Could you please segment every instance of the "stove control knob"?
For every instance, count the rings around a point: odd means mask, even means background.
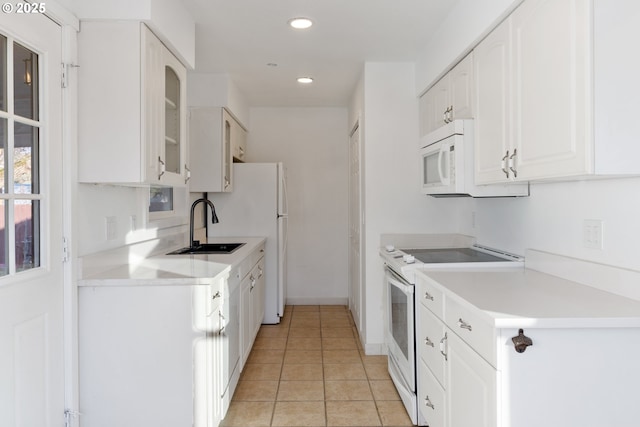
[[[395,247],[392,245],[386,245],[385,248],[387,252],[391,252],[395,251]]]
[[[415,261],[415,257],[412,255],[404,255],[403,257],[403,261],[408,264],[414,263]]]

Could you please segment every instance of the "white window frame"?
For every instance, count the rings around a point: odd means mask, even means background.
[[[7,262],[7,274],[0,276],[1,283],[6,283],[9,279],[17,276],[26,278],[31,275],[36,274],[47,266],[48,260],[47,246],[49,242],[43,241],[42,237],[46,236],[49,224],[48,217],[49,208],[46,197],[48,190],[47,180],[41,178],[47,176],[46,168],[48,156],[45,127],[46,117],[44,110],[46,88],[43,87],[46,70],[41,65],[45,63],[43,53],[23,41],[18,39],[7,33],[1,33],[6,39],[6,111],[0,111],[0,119],[6,119],[7,127],[7,141],[5,155],[7,159],[6,182],[5,181],[6,193],[0,193],[0,198],[5,204],[5,226]],[[14,172],[13,160],[15,143],[15,122],[31,126],[38,129],[39,152],[38,157],[38,194],[15,193],[13,184]],[[14,43],[18,43],[38,56],[38,74],[34,78],[38,78],[38,120],[31,119],[16,115],[14,110]],[[33,218],[38,224],[38,235],[33,238],[38,240],[33,247],[38,251],[39,265],[27,270],[17,271],[16,261],[15,204],[17,200],[39,201],[38,218]]]

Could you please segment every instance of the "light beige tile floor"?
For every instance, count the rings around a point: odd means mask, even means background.
[[[280,325],[263,325],[259,332],[226,416],[221,425],[227,427],[339,427],[356,426],[363,427],[384,426],[403,427],[412,425],[398,394],[388,374],[386,356],[365,356],[357,332],[347,306],[287,306]]]

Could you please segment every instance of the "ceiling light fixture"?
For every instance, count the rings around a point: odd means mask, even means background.
[[[288,21],[289,25],[294,28],[297,29],[306,29],[312,26],[313,22],[308,18],[300,17],[296,18],[294,18]]]
[[[309,84],[313,82],[313,78],[309,77],[300,77],[296,80],[300,83],[305,84]]]

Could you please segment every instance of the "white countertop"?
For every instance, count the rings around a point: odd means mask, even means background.
[[[86,277],[79,281],[78,286],[137,286],[154,285],[158,286],[167,285],[195,285],[210,284],[215,280],[226,275],[258,246],[266,240],[261,237],[225,237],[207,239],[207,243],[246,243],[232,254],[172,255],[157,255],[148,257],[131,264],[124,264],[100,273]],[[166,251],[167,253],[180,247],[176,247]]]
[[[449,271],[439,270],[421,271],[416,273],[427,277],[441,287],[446,295],[465,305],[479,309],[486,320],[498,328],[566,328],[640,327],[640,301],[624,297],[585,285],[530,269],[467,270]]]

